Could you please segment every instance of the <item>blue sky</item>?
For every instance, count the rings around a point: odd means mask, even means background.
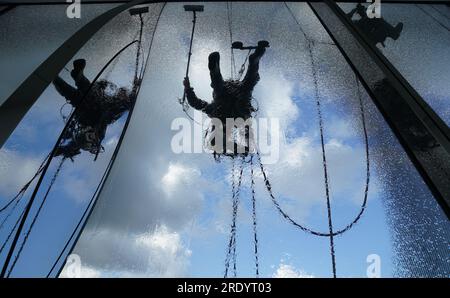
[[[74,251],[81,256],[84,276],[222,276],[231,215],[230,160],[217,164],[209,154],[174,154],[170,148],[170,141],[175,132],[170,130],[171,120],[184,116],[176,99],[181,95],[191,17],[182,10],[181,4],[169,4],[162,15],[150,56],[149,66],[123,146],[97,206]],[[275,192],[284,208],[298,221],[317,230],[327,231],[327,223],[321,166],[320,147],[310,62],[304,38],[283,4],[233,4],[233,38],[250,44],[265,38],[272,44],[261,61],[261,80],[253,92],[260,105],[259,117],[275,117],[280,119],[283,134],[280,160],[267,168]],[[337,49],[329,45],[317,45],[314,50],[318,71],[329,165],[334,224],[336,228],[345,226],[357,213],[362,199],[365,175],[362,130],[358,110],[354,76]],[[383,153],[388,151],[399,156],[397,161],[410,171],[398,174],[423,192],[422,197],[434,204],[433,198],[424,185],[417,183],[420,179],[374,105],[363,91],[363,102],[367,113],[371,162],[371,178],[368,207],[360,223],[347,233],[335,238],[338,276],[366,276],[368,254],[378,254],[381,258],[381,275],[388,276],[394,275],[396,255],[394,238],[389,228],[389,210],[385,202],[393,195],[389,189],[389,178],[397,165],[384,162]],[[75,164],[67,161],[15,272],[18,276],[43,274],[48,269],[48,265],[82,211],[108,160],[123,122],[119,122],[108,128],[106,151],[95,163],[92,156],[86,153],[76,158]],[[288,224],[276,211],[264,189],[261,177],[256,176],[261,276],[306,276],[329,277],[331,273],[328,239],[308,235]],[[59,115],[61,99],[50,85],[0,152],[1,162],[15,161],[4,169],[1,178],[17,169],[0,188],[0,202],[6,201],[46,155],[63,125]],[[211,97],[206,57],[213,51],[220,51],[222,72],[226,78],[230,71],[229,41],[225,3],[205,5],[205,12],[199,16],[190,75],[192,84],[199,96],[209,101]],[[88,58],[87,74],[92,78],[106,60],[131,39],[137,27],[124,13],[101,31],[75,58]],[[254,276],[250,199],[248,187],[243,187],[237,228],[238,276]],[[330,42],[329,38],[306,5],[291,5],[306,33],[316,40]],[[111,71],[110,78],[118,85],[127,85],[132,74],[132,53],[126,53]],[[242,53],[236,53],[238,67],[244,57]],[[243,185],[249,186],[247,170]],[[69,80],[68,74],[63,72],[62,76]]]

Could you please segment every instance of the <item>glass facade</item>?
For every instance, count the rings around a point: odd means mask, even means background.
[[[254,129],[260,142],[265,142],[263,126],[268,119],[270,135],[261,152],[265,174],[257,164],[224,157],[218,163],[210,153],[203,152],[206,126],[199,125],[207,117],[191,108],[186,112],[196,120],[192,122],[180,106],[192,25],[192,13],[183,11],[183,3],[151,4],[145,19],[143,53],[149,59],[134,111],[121,148],[92,213],[73,249],[81,264],[81,277],[223,277],[226,271],[228,276],[255,277],[257,267],[260,277],[331,277],[332,273],[329,237],[310,235],[291,222],[326,234],[329,230],[325,181],[328,185],[334,232],[343,229],[362,211],[362,217],[346,232],[333,238],[337,277],[367,277],[373,260],[381,260],[380,275],[384,277],[450,276],[449,255],[450,223],[362,84],[307,3],[203,3],[204,11],[198,14],[192,49],[189,79],[198,97],[208,102],[212,101],[208,60],[210,52],[219,51],[221,72],[225,80],[239,78],[239,71],[247,60],[247,51],[230,50],[230,41],[241,41],[245,45],[268,39],[270,46],[259,62],[260,79],[253,91],[253,103],[257,108]],[[124,115],[108,128],[103,143],[105,150],[96,161],[88,151],[65,162],[11,276],[46,276],[90,199],[113,152],[128,114]],[[382,17],[394,27],[401,21],[404,26],[399,37],[376,46],[447,123],[449,63],[445,63],[448,35],[436,21],[425,14],[423,9],[444,23],[448,7],[382,4]],[[60,119],[70,107],[60,108],[65,101],[50,84],[0,152],[0,202],[3,206],[35,171],[52,146],[64,124]],[[124,11],[98,32],[73,59],[86,58],[86,76],[91,79],[115,53],[137,36],[138,22]],[[134,68],[135,47],[130,47],[101,76],[119,86],[131,86]],[[60,159],[55,157],[36,199],[40,203]],[[20,203],[0,233],[0,239],[6,239],[21,211]],[[240,185],[239,205],[233,206],[232,189]],[[268,193],[264,174],[270,181],[279,210]],[[56,276],[67,254],[67,249],[50,276]],[[60,276],[71,276],[73,267],[68,263]],[[324,181],[322,140],[326,157],[327,177]],[[354,4],[340,4],[347,14],[354,8]],[[61,77],[71,83],[70,72],[63,70]],[[179,137],[183,136],[184,153],[179,153]],[[237,214],[236,225],[232,230],[233,208]],[[21,179],[10,174],[13,168],[20,172]],[[12,91],[18,84],[11,82],[7,86]],[[255,198],[252,202],[252,176]],[[256,264],[255,245],[258,249]]]

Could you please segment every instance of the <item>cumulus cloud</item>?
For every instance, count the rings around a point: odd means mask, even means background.
[[[7,196],[12,195],[20,190],[25,183],[31,179],[38,169],[41,162],[42,162],[39,157],[27,154],[23,154],[17,151],[6,149],[2,149],[0,152],[0,194]]]
[[[81,263],[89,269],[83,275],[92,275],[95,271],[97,276],[102,277],[114,276],[129,277],[142,277],[146,276],[161,277],[166,277],[185,276],[187,273],[187,267],[189,263],[189,258],[192,253],[183,242],[179,233],[170,229],[164,225],[157,225],[153,231],[140,234],[128,233],[122,233],[112,230],[89,231],[86,237],[95,237],[95,241],[91,242],[85,242],[81,249],[77,253],[81,258]],[[114,255],[114,259],[110,258]]]
[[[259,83],[260,85],[255,93],[255,97],[259,100],[261,117],[275,118],[280,120],[281,129],[285,132],[291,128],[293,123],[297,118],[299,114],[299,107],[292,101],[294,88],[295,84],[291,81],[289,81],[281,77],[277,77],[272,74],[264,76]]]
[[[312,278],[315,276],[308,274],[307,274],[301,270],[297,269],[293,266],[288,264],[280,263],[278,267],[271,277],[276,278]]]
[[[59,276],[59,278],[100,278],[102,273],[100,271],[90,267],[81,265],[75,275],[74,272],[71,272],[71,268],[70,266],[64,267]]]
[[[184,191],[187,187],[192,186],[193,181],[194,181],[200,177],[200,171],[195,168],[186,167],[181,164],[177,163],[170,163],[167,170],[166,174],[162,177],[161,181],[161,185],[163,189],[166,193],[168,198],[170,198],[178,191]]]

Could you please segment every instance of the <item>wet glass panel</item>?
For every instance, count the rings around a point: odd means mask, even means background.
[[[115,6],[111,4],[103,5],[89,5],[89,10],[83,6],[82,11],[81,18],[69,19],[66,14],[67,5],[20,6],[16,7],[0,16],[0,65],[1,69],[6,69],[0,75],[0,104],[2,104],[15,89],[54,51],[67,39],[85,24],[97,16]]]
[[[368,18],[361,19],[360,11],[364,15],[367,5],[359,6],[357,10],[355,4],[342,3],[338,5],[349,15],[353,15],[352,20],[373,42],[376,46],[385,56],[408,81],[412,86],[427,102],[434,110],[448,125],[450,121],[450,87],[448,83],[450,76],[450,22],[450,9],[448,5],[442,4],[427,5],[423,4],[381,4],[381,18],[368,19]]]
[[[327,34],[306,4],[258,3],[206,3],[204,12],[198,14],[190,72],[190,81],[199,97],[210,103],[212,97],[208,67],[208,54],[219,50],[221,71],[224,78],[236,77],[247,52],[235,50],[235,68],[231,59],[230,40],[251,44],[263,39],[271,43],[261,60],[259,71],[261,78],[253,92],[254,104],[259,107],[256,118],[257,125],[266,119],[279,123],[280,138],[270,137],[277,141],[263,156],[264,168],[281,209],[295,222],[324,233],[328,231],[327,214],[317,100],[320,99],[332,211],[333,225],[336,231],[349,224],[361,210],[366,184],[366,151],[361,109],[363,106],[369,146],[370,176],[367,205],[360,221],[347,232],[335,238],[337,276],[367,276],[367,267],[376,259],[381,261],[381,276],[449,276],[448,260],[449,222],[378,111]],[[81,260],[81,276],[151,276],[155,277],[190,276],[221,277],[228,269],[228,276],[233,276],[235,262],[237,276],[255,276],[255,261],[252,211],[251,164],[244,163],[236,222],[236,244],[230,246],[232,218],[233,161],[227,157],[216,163],[211,153],[195,153],[203,150],[204,127],[189,119],[177,101],[183,94],[182,83],[186,66],[192,15],[184,11],[181,3],[170,3],[165,7],[157,29],[147,72],[124,143],[96,207],[74,250]],[[254,171],[259,275],[269,277],[329,277],[332,273],[329,238],[310,235],[295,227],[278,212],[265,187],[264,178],[255,160]],[[176,140],[186,132],[187,153],[177,154]],[[73,269],[70,263],[61,275],[69,277]],[[187,113],[201,123],[201,119],[191,108]],[[317,79],[318,97],[315,92],[314,73]],[[240,167],[239,160],[235,160],[235,169]],[[240,178],[235,172],[235,185]]]
[[[129,105],[124,109],[114,110],[110,108],[117,98],[124,98],[121,92],[130,92],[133,87],[133,80],[136,68],[137,43],[129,44],[138,38],[140,25],[139,16],[131,16],[126,10],[98,31],[94,36],[73,58],[59,75],[60,79],[72,86],[64,89],[81,91],[87,85],[81,83],[79,72],[73,73],[75,59],[86,59],[86,65],[83,72],[87,79],[91,81],[100,73],[100,76],[93,88],[95,95],[85,97],[90,100],[88,106],[77,119],[90,115],[90,120],[77,121],[75,129],[66,135],[64,145],[71,143],[76,150],[63,150],[61,145],[58,155],[53,159],[40,187],[24,228],[24,235],[31,225],[47,190],[52,186],[23,248],[24,236],[20,237],[11,263],[14,267],[10,276],[24,276],[39,277],[46,276],[75,227],[96,189],[115,149],[128,115]],[[57,91],[54,84],[50,84],[27,114],[0,151],[0,202],[2,209],[38,170],[39,166],[54,146],[73,108],[72,104],[65,100],[73,100],[69,91]],[[34,179],[22,198],[14,200],[12,204],[0,213],[1,221],[0,237],[2,245],[0,259],[3,263],[13,238],[9,233],[16,224],[36,184]],[[141,57],[137,66],[139,76],[143,68],[143,57],[148,55],[149,45],[156,20],[162,5],[155,5],[143,18],[144,22]],[[123,49],[125,50],[101,73],[104,66]],[[55,275],[59,269],[57,266],[50,276]],[[76,93],[75,100],[81,100],[80,94]],[[20,257],[15,261],[20,249]],[[124,101],[130,98],[126,95]]]

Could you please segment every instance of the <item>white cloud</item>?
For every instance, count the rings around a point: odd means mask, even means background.
[[[195,168],[185,166],[179,163],[173,163],[171,162],[168,167],[166,174],[161,179],[163,189],[166,193],[169,198],[171,198],[174,192],[179,191],[181,188],[192,187],[194,182],[200,177],[200,171]]]
[[[272,277],[275,278],[312,278],[315,276],[307,274],[301,270],[296,269],[294,266],[282,263],[280,263],[279,266],[273,274]]]
[[[73,277],[82,278],[100,278],[102,273],[100,271],[90,267],[81,265],[80,269],[79,270],[79,276],[74,276],[72,272],[71,273],[69,267],[64,267],[64,268],[59,276],[59,278],[75,278]]]
[[[258,88],[255,88],[255,98],[259,101],[260,107],[260,111],[259,115],[262,117],[274,118],[279,119],[282,131],[289,131],[292,126],[291,124],[296,120],[299,114],[299,107],[292,101],[294,83],[281,77],[275,77],[272,73],[272,75],[265,74],[258,84]]]
[[[38,157],[27,155],[8,149],[2,149],[0,152],[0,193],[6,196],[10,196],[19,191],[25,183],[31,179],[38,169],[41,161]]]
[[[87,237],[95,237],[95,241],[91,243],[85,241],[77,253],[81,256],[81,262],[85,268],[90,268],[81,275],[95,275],[97,277],[175,277],[186,276],[189,263],[189,259],[192,253],[184,244],[179,233],[174,231],[163,225],[158,225],[153,231],[137,235],[135,234],[127,234],[112,230],[87,231]],[[114,260],[110,259],[114,255]]]

